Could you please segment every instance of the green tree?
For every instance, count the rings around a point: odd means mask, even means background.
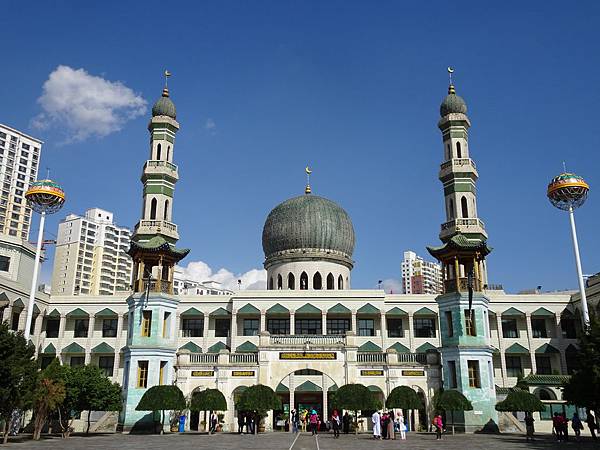
[[[440,389],[434,396],[433,401],[434,409],[438,411],[450,412],[452,424],[452,434],[455,434],[454,413],[456,411],[469,411],[473,410],[471,402],[460,392],[456,390],[446,390]]]
[[[386,401],[386,408],[396,408],[410,410],[423,408],[423,403],[414,389],[407,386],[398,386],[391,391]]]
[[[177,386],[171,385],[158,385],[150,388],[145,392],[135,409],[141,411],[161,411],[162,414],[160,424],[160,434],[163,434],[164,426],[164,410],[181,410],[186,408],[186,402],[182,392]]]
[[[60,407],[64,401],[66,394],[64,381],[66,377],[66,373],[70,368],[61,366],[58,359],[54,359],[37,377],[36,385],[34,393],[33,405],[34,417],[34,423],[33,440],[39,440],[43,428],[50,414],[55,411],[60,412]]]
[[[532,394],[527,391],[518,389],[511,391],[503,401],[497,403],[495,408],[497,411],[514,412],[523,411],[521,412],[531,413],[535,411],[544,411],[546,406],[533,394]]]
[[[190,411],[208,411],[212,414],[213,411],[223,411],[227,410],[227,403],[223,394],[217,389],[207,389],[203,391],[195,393],[192,397],[190,405]],[[209,434],[211,428],[209,426]]]
[[[355,433],[358,434],[358,410],[376,410],[382,407],[381,402],[375,397],[377,396],[365,386],[361,384],[347,384],[340,387],[335,393],[333,397],[333,403],[337,408],[349,410],[354,412],[354,423]]]
[[[258,385],[254,385],[245,390],[239,397],[236,407],[239,411],[256,411],[258,416],[257,423],[255,427],[255,433],[258,433],[258,426],[267,414],[269,410],[277,409],[281,407],[281,402],[279,398],[270,387],[259,384]]]
[[[575,370],[569,381],[565,383],[563,393],[563,398],[572,404],[582,407],[586,407],[597,412],[600,411],[600,318],[592,316],[590,321],[590,325],[581,335],[579,339],[579,349],[577,355],[577,359],[579,370]]]
[[[37,364],[34,358],[35,348],[32,343],[27,343],[22,332],[16,333],[10,330],[7,323],[0,323],[0,419],[4,421],[3,442],[7,443],[10,423],[13,411],[31,407],[37,372]]]

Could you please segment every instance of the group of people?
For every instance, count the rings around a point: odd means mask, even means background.
[[[566,414],[555,413],[552,419],[553,429],[553,433],[556,437],[557,441],[561,442],[565,442],[569,440],[569,420]],[[583,423],[576,411],[570,421],[571,423],[571,427],[574,431],[576,440],[580,441],[581,432],[584,428]],[[596,439],[596,430],[598,429],[598,425],[594,416],[591,411],[588,411],[586,421],[593,439]]]
[[[396,439],[396,433],[400,433],[400,439],[406,439],[406,433],[407,429],[402,412],[400,410],[395,417],[393,411],[385,411],[381,413],[375,411],[371,417],[373,428],[373,438],[387,440],[392,439]]]
[[[245,412],[241,411],[238,414],[238,434],[242,434],[244,431],[244,426],[246,429],[246,434],[255,434],[255,428],[258,421],[258,413],[255,411],[249,411]]]
[[[315,409],[298,411],[293,409],[290,414],[290,422],[293,433],[298,433],[302,428],[302,431],[310,431],[313,435],[317,435],[319,431],[323,429],[332,430],[334,434],[334,438],[339,438],[340,432],[342,430],[344,434],[348,434],[350,430],[351,416],[346,412],[341,417],[337,409],[333,410],[330,420],[323,423],[319,414]]]

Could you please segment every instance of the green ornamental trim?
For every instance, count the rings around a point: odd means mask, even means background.
[[[571,376],[567,375],[547,375],[531,374],[526,377],[522,380],[529,385],[535,385],[558,386],[562,386],[570,380]]]
[[[294,389],[294,392],[307,393],[318,393],[322,392],[322,388],[314,383],[310,381],[307,380]]]
[[[56,354],[56,350],[55,346],[51,343],[44,349],[45,350],[41,353],[46,354]]]
[[[251,314],[255,315],[260,314],[260,310],[251,304],[249,303],[244,306],[238,310],[238,314]]]
[[[358,309],[357,313],[360,314],[380,314],[380,310],[369,303],[367,303],[359,309]]]
[[[380,352],[382,351],[381,347],[370,341],[368,341],[362,345],[358,348],[358,352]]]
[[[225,309],[221,307],[210,313],[211,318],[212,317],[228,317],[230,316],[230,312]]]
[[[386,317],[395,317],[408,316],[408,313],[401,309],[397,307],[395,307],[385,313],[386,315]]]
[[[223,349],[227,349],[227,345],[224,343],[220,341],[208,348],[207,352],[210,353],[218,353]]]
[[[76,343],[72,343],[66,347],[62,349],[62,353],[67,354],[76,354],[85,353],[85,349],[80,345]]]
[[[202,348],[196,344],[190,341],[181,347],[179,348],[188,350],[192,353],[202,353]]]
[[[523,354],[529,354],[529,350],[516,342],[509,347],[505,350],[505,354],[516,354],[514,355]]]
[[[410,349],[407,347],[398,342],[387,348],[389,349],[393,349],[398,353],[410,353]]]
[[[413,316],[437,316],[437,314],[433,311],[425,306],[414,313]]]
[[[0,293],[0,302],[9,302],[10,300],[6,293],[5,292],[1,292],[3,293]]]
[[[193,307],[192,307],[181,313],[180,317],[196,317],[200,316],[203,317],[204,315],[202,312]]]
[[[289,310],[285,307],[278,303],[271,307],[267,310],[267,314],[289,314]]]
[[[47,316],[49,318],[60,318],[60,314],[58,310],[57,309],[53,309]]]
[[[555,315],[554,313],[543,307],[542,307],[538,309],[531,314],[532,316],[543,317],[554,317]]]
[[[33,315],[39,315],[41,311],[39,307],[38,308],[37,304],[34,304],[33,311]]]
[[[102,342],[102,343],[98,345],[91,350],[91,353],[114,353],[114,348],[104,342]]]
[[[104,309],[94,315],[98,318],[106,318],[117,317],[118,315],[117,313],[112,310],[108,308],[106,308]]]
[[[551,345],[549,344],[543,344],[543,345],[536,349],[535,352],[537,354],[560,354],[560,351]]]
[[[89,318],[89,313],[86,312],[79,308],[78,308],[74,310],[73,310],[67,314],[66,318],[81,318],[86,319],[84,318]]]
[[[237,347],[236,352],[245,353],[253,353],[258,352],[258,347],[250,341],[247,341]]]
[[[158,185],[150,185],[148,184],[144,186],[143,193],[145,195],[153,195],[162,194],[172,198],[173,197],[174,189],[166,186]]]
[[[524,317],[525,315],[525,313],[513,307],[510,308],[502,313],[501,315],[503,316],[514,317]]]
[[[428,350],[436,350],[437,348],[437,347],[428,342],[427,342],[423,344],[416,349],[416,353],[424,353]]]
[[[346,307],[340,303],[338,303],[332,307],[328,310],[328,314],[351,314],[351,310]]]
[[[296,309],[296,314],[321,314],[321,310],[313,305],[309,303],[307,303],[297,310]]]
[[[275,391],[277,393],[287,393],[289,392],[289,388],[285,385],[280,382],[276,388]]]
[[[15,308],[23,308],[25,307],[24,303],[21,298],[17,298],[13,303],[12,307]]]

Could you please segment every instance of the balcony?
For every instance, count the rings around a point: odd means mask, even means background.
[[[459,278],[458,289],[457,288],[455,279],[444,280],[444,288],[446,293],[453,292],[468,292],[468,278],[464,277]],[[473,280],[473,291],[481,291],[483,286],[482,285],[482,281],[474,277]]]
[[[346,346],[346,337],[343,335],[270,335],[269,344],[275,346],[295,347],[316,346]]]
[[[229,364],[258,364],[258,353],[229,353]]]
[[[141,220],[135,227],[135,234],[147,234],[151,235],[159,233],[173,238],[175,239],[179,239],[179,237],[176,224],[163,220]]]
[[[216,364],[218,361],[218,354],[206,353],[191,353],[190,356],[190,363],[195,364]]]
[[[166,161],[156,160],[148,160],[144,165],[143,170],[144,174],[169,172],[172,177],[178,179],[178,168],[176,165]]]
[[[449,175],[454,172],[462,172],[460,173],[470,172],[474,174],[475,178],[478,178],[478,174],[475,163],[469,158],[456,158],[445,162],[441,164],[440,168],[439,177],[441,179],[445,178]]]
[[[173,294],[172,286],[172,282],[164,280],[153,280],[149,282],[146,280],[141,280],[144,293],[149,287],[149,292],[158,292],[168,294]]]
[[[487,239],[487,234],[485,230],[485,225],[483,221],[478,218],[456,218],[441,225],[440,240],[459,231],[464,234],[477,233],[484,235]]]

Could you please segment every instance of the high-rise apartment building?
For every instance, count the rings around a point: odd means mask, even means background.
[[[0,232],[28,241],[31,221],[31,208],[27,207],[24,195],[30,184],[37,179],[38,170],[42,141],[27,135],[6,125],[0,124],[0,182],[1,186],[0,197]]]
[[[131,232],[128,228],[116,226],[113,222],[113,213],[97,208],[93,208],[86,211],[85,216],[70,214],[59,224],[52,279],[52,295],[112,295],[118,292],[131,290],[132,259],[127,253],[130,243]]]
[[[443,293],[443,286],[441,266],[437,263],[426,261],[415,253],[411,251],[405,251],[403,260],[401,264],[402,280],[402,288],[404,294],[439,294]]]
[[[174,295],[233,295],[234,292],[228,289],[224,288],[220,282],[212,280],[201,282],[191,279],[185,276],[181,268],[177,267],[174,269],[173,286]]]

